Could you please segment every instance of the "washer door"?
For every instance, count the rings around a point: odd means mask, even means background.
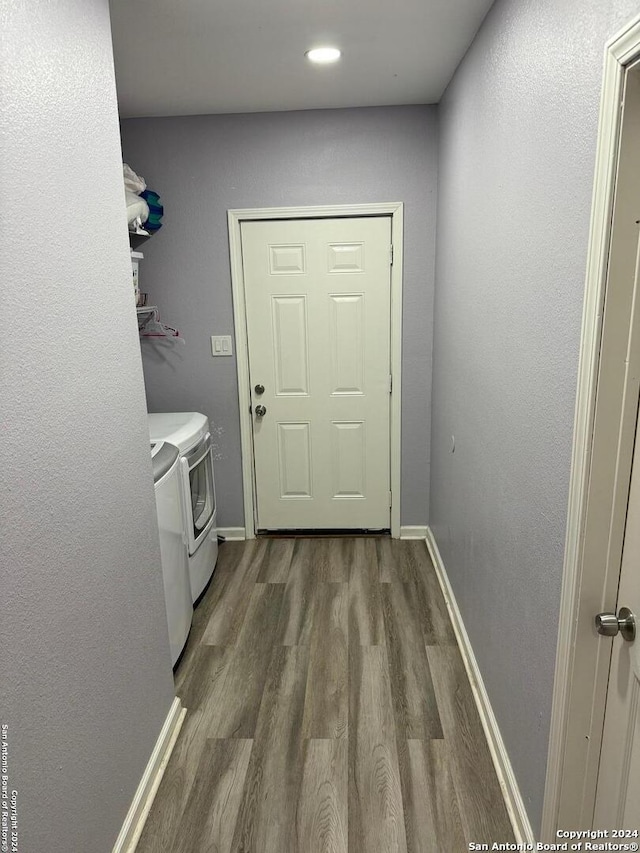
[[[189,554],[194,553],[209,531],[213,521],[216,508],[210,436],[208,433],[201,443],[187,456],[182,459],[183,470],[186,488],[185,505],[187,513],[187,527],[189,542]]]

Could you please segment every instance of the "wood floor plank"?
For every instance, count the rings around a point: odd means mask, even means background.
[[[348,746],[346,740],[312,739],[305,742],[302,781],[297,807],[297,833],[295,850],[301,853],[348,853],[348,824],[347,805],[348,783]]]
[[[349,792],[349,853],[406,853],[407,849],[396,742],[396,731],[393,716],[386,649],[382,646],[368,647],[350,643]]]
[[[317,584],[316,591],[317,601],[311,640],[309,669],[307,683],[303,724],[303,738],[343,738],[347,735],[349,702],[348,691],[348,613],[349,597],[348,584],[344,583]]]
[[[465,836],[468,842],[513,842],[514,838],[509,818],[462,659],[457,648],[449,646],[428,646],[427,650],[444,732],[451,756],[451,774],[457,793]]]
[[[462,853],[468,849],[461,822],[457,797],[451,774],[451,757],[448,743],[443,740],[411,740],[403,742],[399,741],[398,748],[408,849],[409,853],[440,853],[445,850],[451,853]]]
[[[267,673],[273,650],[274,640],[278,626],[283,597],[283,584],[255,584],[251,592],[246,613],[246,620],[227,668],[225,678],[219,682],[218,689],[209,697],[213,707],[211,711],[209,737],[254,738]]]
[[[385,643],[377,558],[375,540],[362,538],[354,540],[354,549],[353,560],[350,567],[349,588],[349,642],[365,646],[379,645]]]
[[[314,540],[297,539],[295,543],[289,571],[289,577],[284,589],[284,595],[277,641],[280,645],[306,645],[310,644],[316,600],[316,582],[313,571],[312,552]]]
[[[256,578],[256,582],[263,583],[286,583],[289,577],[289,571],[295,543],[295,539],[274,539],[266,539],[266,546],[261,566]]]
[[[234,572],[246,553],[246,542],[227,542],[220,545],[218,558],[213,576],[208,587],[194,611],[191,629],[174,677],[177,691],[179,689],[186,674],[191,670],[193,657],[201,642],[212,613],[223,595],[228,582],[227,577]]]
[[[406,582],[410,580],[410,577],[406,571],[405,563],[402,558],[402,552],[405,542],[385,537],[376,540],[376,550],[378,562],[379,574],[379,579],[380,583]]]
[[[200,646],[202,635],[206,626],[205,624],[199,630],[192,624],[191,630],[174,674],[174,682],[177,695],[181,695],[180,691],[185,680],[192,671],[193,664],[193,660]]]
[[[214,575],[219,580],[222,576],[233,572],[241,559],[245,556],[248,549],[247,544],[247,540],[235,540],[231,541],[226,541],[219,544]],[[204,595],[202,601],[204,601]]]
[[[277,853],[296,850],[296,808],[302,777],[303,741],[300,735],[301,730],[309,654],[308,646],[277,647],[273,655],[264,690],[252,753],[247,772],[244,794],[231,850],[245,853]]]
[[[189,669],[184,678],[180,687],[176,691],[181,700],[183,706],[191,713],[201,709],[208,710],[208,704],[211,696],[218,688],[225,677],[226,671],[233,654],[233,647],[199,645],[196,649]]]
[[[398,735],[405,739],[417,738],[421,739],[442,738],[443,734],[422,632],[416,611],[415,590],[412,584],[396,582],[384,584],[381,591],[393,704]]]
[[[347,537],[338,537],[313,540],[311,555],[313,575],[318,583],[345,583],[349,581],[349,567],[352,561],[354,548],[354,540]]]
[[[247,547],[247,543],[242,541],[220,543],[215,569],[210,583],[194,611],[193,627],[206,627],[209,621],[214,608],[226,590],[229,577],[235,574],[239,566],[247,561],[254,547]]]
[[[181,698],[188,712],[163,777],[137,847],[137,853],[166,853],[181,827],[183,812],[196,775],[198,764],[208,736],[211,715],[215,707],[211,700],[216,693],[218,685],[224,680],[233,649],[221,647],[201,647],[194,659],[194,666],[184,681]]]
[[[233,572],[220,577],[221,588],[216,601],[213,604],[201,642],[211,645],[235,645],[243,625],[251,591],[263,561],[267,545],[266,540],[257,540],[246,541],[244,551]]]
[[[171,847],[171,853],[230,853],[238,814],[242,799],[246,774],[252,748],[253,740],[207,740],[204,746],[184,812],[180,828]]]
[[[409,582],[413,583],[416,591],[417,609],[425,639],[426,645],[456,645],[456,641],[444,598],[425,542],[418,540],[401,542],[401,558],[403,565],[402,572]]]

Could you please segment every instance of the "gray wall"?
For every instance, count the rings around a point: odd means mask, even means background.
[[[563,555],[580,328],[604,42],[638,9],[632,0],[498,0],[449,86],[440,108],[440,147],[432,432],[431,521],[535,830],[539,828],[543,797]],[[455,454],[451,452],[451,434],[456,438]]]
[[[20,851],[104,853],[112,847],[172,700],[173,692],[158,547],[141,364],[130,279],[114,77],[107,0],[0,0],[1,38],[0,159],[0,311],[1,487],[0,492],[0,718],[9,728],[9,787],[18,791]]]
[[[163,319],[181,329],[187,345],[143,343],[143,356],[148,403],[151,411],[199,410],[208,415],[215,428],[217,484],[220,526],[243,526],[240,440],[235,358],[211,358],[209,335],[233,333],[233,323],[226,211],[231,208],[400,201],[405,202],[405,278],[404,282],[402,524],[425,524],[428,517],[433,277],[434,271],[437,137],[436,111],[433,107],[380,108],[130,120],[121,123],[125,159],[161,196],[166,210],[163,229],[144,247],[145,259],[141,266],[141,286],[160,307]]]

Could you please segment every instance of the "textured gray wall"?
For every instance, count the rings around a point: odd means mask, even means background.
[[[566,516],[579,341],[604,42],[638,10],[634,0],[501,0],[493,7],[440,105],[440,153],[432,432],[431,521],[535,830],[540,824],[549,729]],[[451,454],[451,434],[456,436],[455,453]]]
[[[17,790],[21,851],[104,853],[112,847],[173,698],[140,355],[130,279],[114,77],[107,0],[0,0],[1,37],[0,160],[0,311],[1,487],[0,492],[0,719],[9,726],[9,787]]]
[[[182,330],[187,345],[143,342],[143,357],[148,403],[151,411],[199,410],[208,415],[216,430],[216,474],[220,526],[243,526],[240,438],[235,358],[211,358],[210,335],[233,333],[233,323],[226,211],[231,208],[400,201],[405,202],[405,274],[404,278],[402,524],[425,524],[428,515],[433,276],[434,272],[437,135],[435,107],[383,108],[130,120],[121,123],[125,158],[161,195],[166,211],[163,230],[144,247],[145,259],[141,267],[141,286],[160,307],[163,319]]]

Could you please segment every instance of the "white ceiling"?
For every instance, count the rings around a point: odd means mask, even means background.
[[[437,102],[491,5],[492,0],[223,0],[111,0],[112,27],[120,109],[122,117],[292,110]],[[340,62],[332,66],[312,66],[303,55],[308,48],[327,44],[338,46],[344,53]]]

